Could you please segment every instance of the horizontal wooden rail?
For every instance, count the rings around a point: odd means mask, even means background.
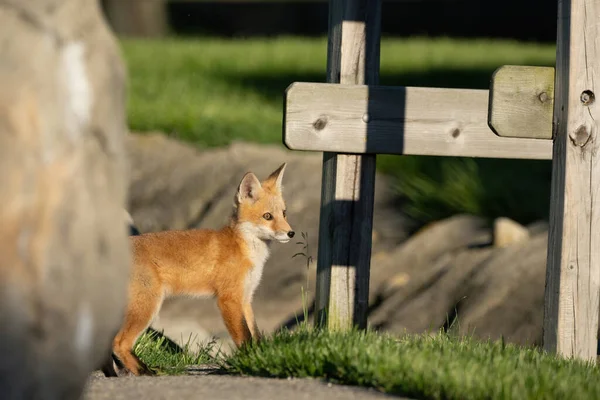
[[[284,131],[283,136],[285,145],[290,149],[316,151],[363,154],[390,154],[456,156],[494,158],[535,159],[552,159],[552,141],[541,139],[498,137],[487,125],[489,90],[427,88],[329,84],[325,83],[295,83],[286,89]]]

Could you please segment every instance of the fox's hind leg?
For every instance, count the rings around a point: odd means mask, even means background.
[[[131,373],[125,368],[111,350],[109,356],[105,360],[101,367],[101,371],[104,373],[105,377],[117,377],[131,375]]]
[[[116,336],[113,342],[113,351],[117,358],[123,365],[125,369],[135,375],[151,375],[154,373],[133,353],[133,347],[136,341],[139,337],[149,326],[152,320],[159,310],[163,301],[163,296],[158,283],[153,284],[146,280],[141,280],[147,284],[142,285],[138,288],[134,287],[130,288],[130,299],[122,328]]]

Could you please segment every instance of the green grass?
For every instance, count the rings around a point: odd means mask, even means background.
[[[185,345],[180,346],[157,331],[148,330],[138,339],[134,348],[134,353],[144,361],[148,366],[159,374],[170,375],[177,375],[185,373],[190,365],[200,365],[210,363],[214,361],[213,352],[215,344],[211,342],[205,344],[192,347],[189,339]]]
[[[595,364],[561,358],[545,353],[538,349],[506,344],[502,341],[480,341],[467,337],[458,338],[447,334],[394,336],[367,331],[333,332],[309,329],[304,326],[294,332],[282,331],[257,344],[250,344],[226,356],[219,353],[213,357],[214,343],[210,343],[194,352],[187,346],[180,350],[159,335],[146,334],[140,338],[135,350],[142,360],[161,374],[176,375],[185,373],[187,368],[205,364],[218,365],[224,374],[282,378],[290,377],[323,379],[334,383],[374,388],[382,392],[419,399],[470,400],[513,400],[574,399],[583,400],[600,398],[600,370]]]
[[[326,39],[287,38],[236,40],[201,38],[193,39],[171,38],[160,40],[126,40],[122,42],[124,55],[129,68],[130,95],[128,109],[130,126],[135,130],[158,130],[201,146],[223,146],[237,139],[262,143],[281,143],[283,94],[288,85],[296,81],[324,82],[326,66]],[[525,223],[547,216],[550,179],[550,163],[545,161],[490,160],[456,158],[379,156],[378,169],[392,176],[394,186],[405,198],[405,210],[420,221],[427,222],[461,212],[467,212],[488,217],[504,215]],[[413,38],[409,39],[383,39],[381,50],[381,84],[394,85],[463,88],[488,88],[492,72],[502,64],[537,65],[554,65],[555,46],[517,43],[509,41],[436,39]]]
[[[246,347],[226,359],[226,369],[231,373],[267,377],[285,378],[289,376],[323,378],[331,382],[375,388],[383,392],[421,399],[473,400],[478,399],[576,399],[580,400],[600,398],[600,371],[597,366],[577,361],[560,359],[532,348],[522,348],[500,342],[478,342],[469,338],[458,339],[442,334],[434,336],[407,336],[400,339],[372,332],[335,333],[304,329],[295,333],[283,332],[276,335],[270,340]]]
[[[309,39],[291,38],[239,40],[213,39],[176,39],[158,40],[125,40],[123,44],[124,54],[129,67],[130,90],[129,121],[133,129],[159,129],[204,146],[225,145],[236,139],[264,142],[281,142],[282,96],[287,86],[295,81],[324,82],[326,65],[326,39]],[[555,47],[483,40],[465,41],[446,39],[382,40],[381,61],[381,84],[487,88],[492,71],[503,64],[553,65]]]

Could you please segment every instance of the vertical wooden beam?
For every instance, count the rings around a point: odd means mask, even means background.
[[[596,95],[595,81],[600,84],[600,0],[559,0],[555,89],[553,162],[548,259],[546,279],[544,328],[544,349],[566,356],[591,360],[596,358],[600,279],[600,189],[599,136],[600,107]]]
[[[353,326],[366,329],[367,318],[375,171],[376,159],[374,155],[354,155],[331,153],[323,153],[322,192],[319,234],[315,324],[333,329],[347,329]],[[329,0],[329,27],[327,81],[331,83],[354,84],[377,84],[379,75],[381,0]]]

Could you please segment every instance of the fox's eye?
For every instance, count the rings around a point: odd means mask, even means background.
[[[271,214],[272,213],[268,213],[268,212],[264,214],[263,217],[263,218],[267,220],[271,220],[273,218]]]
[[[286,210],[283,210],[283,216],[285,219],[287,214]]]

